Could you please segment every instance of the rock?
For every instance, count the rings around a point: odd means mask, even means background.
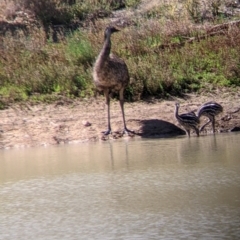
[[[91,123],[85,120],[83,120],[82,123],[85,127],[88,127],[92,125]]]

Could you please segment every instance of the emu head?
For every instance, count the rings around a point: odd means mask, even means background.
[[[106,39],[108,37],[113,33],[116,32],[120,31],[120,30],[113,26],[108,26],[105,30],[104,38]]]

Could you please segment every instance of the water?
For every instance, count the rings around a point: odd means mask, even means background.
[[[240,239],[240,134],[222,134],[217,136],[185,137],[172,139],[124,140],[92,144],[72,145],[55,147],[12,150],[0,150],[0,239],[37,240],[64,239],[162,239],[166,240],[175,239],[232,239]]]

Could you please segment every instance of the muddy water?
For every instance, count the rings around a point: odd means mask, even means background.
[[[188,138],[184,137],[172,139],[123,140],[111,142],[53,147],[10,150],[0,150],[0,239],[24,239],[59,239],[158,239],[240,239],[240,134],[222,134],[214,136],[205,136]]]

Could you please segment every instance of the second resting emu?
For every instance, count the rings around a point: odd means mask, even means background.
[[[124,110],[124,90],[129,83],[129,74],[128,69],[126,64],[123,60],[112,54],[110,54],[111,50],[111,34],[119,31],[116,27],[110,26],[105,29],[104,38],[104,43],[102,48],[98,56],[94,65],[93,72],[93,78],[95,85],[98,90],[103,91],[106,98],[107,109],[108,123],[108,129],[103,133],[106,135],[110,134],[112,130],[111,131],[110,114],[110,96],[111,92],[119,92],[119,98],[122,115],[124,127],[124,133],[134,133],[126,127],[125,115]]]
[[[190,130],[193,129],[194,129],[197,135],[198,137],[199,135],[199,131],[198,126],[200,122],[199,123],[199,118],[196,116],[194,112],[187,113],[181,114],[179,115],[178,113],[180,105],[181,104],[177,103],[175,105],[175,116],[178,122],[183,126],[187,133],[190,138]]]

